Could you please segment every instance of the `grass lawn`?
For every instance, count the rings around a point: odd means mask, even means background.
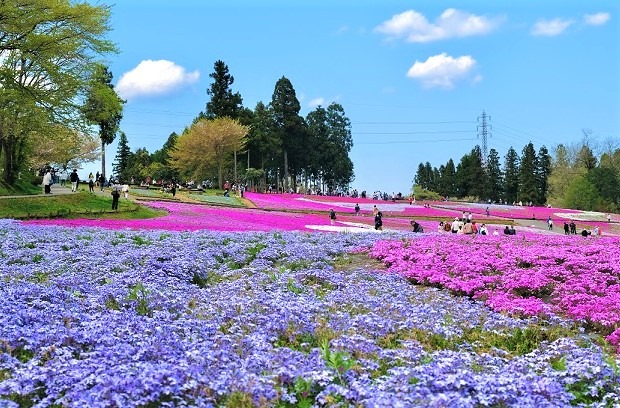
[[[0,198],[0,218],[13,218],[17,219],[62,217],[67,218],[95,218],[118,219],[139,219],[156,217],[164,214],[163,212],[151,209],[120,198],[118,211],[112,211],[111,206],[112,198],[81,192],[77,193],[47,196]]]

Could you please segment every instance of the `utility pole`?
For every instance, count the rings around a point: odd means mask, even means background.
[[[487,119],[490,122],[491,118],[483,109],[482,115],[477,118],[478,122],[481,124],[477,126],[478,138],[482,138],[482,161],[483,167],[486,167],[488,158],[488,154],[487,137],[493,136],[489,131],[493,127],[487,123]]]

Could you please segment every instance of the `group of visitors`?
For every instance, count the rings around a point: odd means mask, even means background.
[[[489,235],[490,231],[485,223],[478,225],[473,219],[470,214],[463,213],[463,218],[455,217],[453,222],[445,221],[440,221],[437,229],[439,233],[449,232],[458,234],[473,235]],[[493,233],[493,235],[499,235],[497,228]]]
[[[564,222],[564,231],[565,235],[577,235],[577,228],[575,222],[572,220],[570,220],[570,223],[566,222]],[[586,237],[590,235],[599,236],[601,235],[601,231],[599,227],[597,226],[596,225],[593,231],[590,231],[584,227],[580,233],[583,237]]]

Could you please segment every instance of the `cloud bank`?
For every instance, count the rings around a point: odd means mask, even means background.
[[[120,97],[124,99],[133,99],[139,97],[157,96],[166,94],[183,86],[189,84],[194,83],[198,80],[200,75],[198,71],[186,72],[185,68],[167,60],[143,60],[133,69],[123,74],[117,84],[115,88]]]
[[[407,73],[407,77],[421,81],[422,85],[428,88],[437,87],[445,89],[449,89],[453,88],[456,82],[470,77],[476,67],[477,61],[469,55],[461,56],[457,58],[447,55],[447,53],[441,53],[441,54],[429,57],[425,62],[416,61],[410,68]],[[482,77],[478,75],[473,80],[478,83]]]
[[[501,23],[502,18],[490,18],[472,14],[452,8],[447,9],[432,23],[422,14],[414,10],[409,10],[393,16],[390,20],[384,22],[374,29],[375,31],[386,35],[390,38],[404,38],[407,42],[423,43],[457,37],[464,37],[476,35],[482,35],[488,33]]]

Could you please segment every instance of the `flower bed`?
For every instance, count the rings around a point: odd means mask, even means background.
[[[372,234],[233,233],[213,232],[113,231],[108,229],[47,227],[1,221],[0,237],[0,407],[38,406],[139,407],[150,406],[255,407],[344,406],[379,407],[406,406],[613,406],[620,403],[617,362],[575,329],[569,321],[557,318],[514,318],[488,310],[481,302],[454,297],[441,290],[416,287],[394,274],[383,274],[346,252],[371,246],[380,236]]]
[[[263,231],[280,230],[284,231],[295,230],[312,230],[307,225],[329,225],[329,217],[312,214],[260,211],[262,210],[217,207],[170,202],[149,202],[144,204],[151,207],[168,211],[168,215],[152,219],[132,220],[69,219],[29,220],[24,223],[42,225],[54,225],[76,227],[81,226],[100,227],[114,229],[161,229],[177,231],[192,231],[206,229],[216,231]]]
[[[573,236],[544,236],[533,234],[520,237],[515,236],[461,237],[450,234],[444,236],[422,237],[411,242],[395,241],[383,241],[376,244],[370,253],[372,257],[382,260],[393,271],[417,283],[449,289],[453,293],[483,300],[491,309],[526,315],[543,315],[556,314],[568,316],[605,335],[615,334],[607,339],[617,346],[620,324],[620,266],[617,261],[620,256],[620,239]]]

